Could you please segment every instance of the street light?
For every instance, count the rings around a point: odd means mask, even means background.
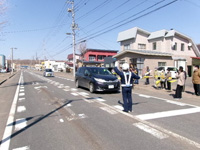
[[[12,71],[12,75],[13,73],[13,49],[17,50],[16,49],[18,48],[11,48],[11,57],[12,55],[11,59]]]

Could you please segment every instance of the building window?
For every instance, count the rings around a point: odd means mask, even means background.
[[[158,62],[158,67],[165,66],[166,66],[166,62]]]
[[[181,51],[184,51],[184,43],[181,43]]]
[[[89,61],[95,61],[96,60],[96,56],[94,55],[89,55]]]
[[[139,42],[138,47],[138,49],[146,49],[146,44],[140,44]]]
[[[172,49],[175,50],[177,50],[177,45],[176,41],[173,45]]]
[[[97,58],[99,60],[104,60],[104,57],[107,57],[104,55],[98,55]]]
[[[188,50],[191,50],[191,46],[188,46]]]
[[[128,45],[124,45],[124,50],[130,50],[130,44],[126,44]]]
[[[155,41],[153,44],[153,50],[156,50],[157,48],[157,43]]]

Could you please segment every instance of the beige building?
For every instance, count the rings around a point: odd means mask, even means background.
[[[178,68],[179,66],[183,66],[186,71],[188,71],[189,76],[192,71],[192,57],[199,57],[200,53],[196,45],[192,40],[192,39],[174,30],[162,30],[154,32],[149,32],[144,30],[137,27],[133,28],[119,33],[117,41],[120,42],[120,51],[117,55],[113,56],[122,64],[125,62],[130,63],[137,66],[140,74],[144,74],[146,66],[149,66],[152,71],[155,67],[164,66],[174,66]]]

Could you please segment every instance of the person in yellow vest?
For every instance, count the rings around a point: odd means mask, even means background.
[[[170,82],[172,79],[170,69],[168,67],[166,77],[167,86],[167,90],[171,91],[171,82]]]
[[[165,89],[166,86],[165,81],[165,77],[166,79],[165,74],[164,70],[163,69],[160,75],[160,77],[161,89]]]
[[[157,88],[158,88],[158,84],[161,82],[158,80],[158,72],[157,68],[155,68],[154,75],[154,87]]]

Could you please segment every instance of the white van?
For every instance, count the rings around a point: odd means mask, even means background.
[[[178,69],[176,67],[172,66],[160,66],[162,67],[158,67],[158,69],[157,69],[159,73],[161,73],[163,69],[165,72],[166,74],[167,72],[168,67],[169,68],[171,73],[172,78],[176,78],[176,74],[178,71]]]

